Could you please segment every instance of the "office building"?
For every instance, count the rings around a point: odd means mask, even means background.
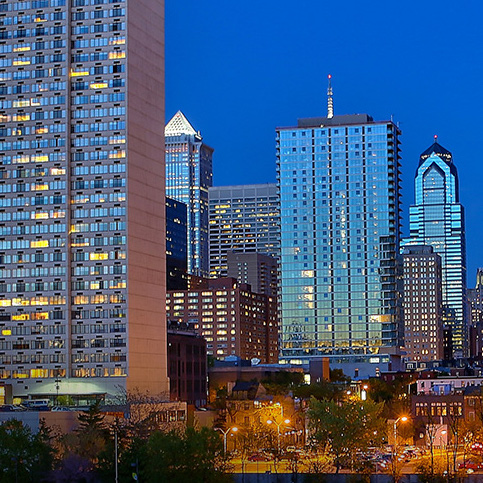
[[[475,288],[467,288],[467,295],[469,318],[469,356],[473,358],[483,359],[483,268],[478,268]]]
[[[257,359],[263,363],[276,363],[278,359],[278,343],[277,302],[275,298],[252,292],[249,286],[238,283],[236,279],[228,278],[198,280],[198,285],[193,284],[188,291],[167,292],[167,317],[170,322],[184,323],[194,327],[207,341],[207,354],[222,360],[229,356],[237,356],[243,359]]]
[[[168,123],[165,129],[166,157],[166,196],[186,204],[188,212],[188,236],[187,240],[188,250],[188,273],[203,277],[208,276],[209,270],[208,225],[209,216],[208,199],[208,190],[212,185],[212,165],[213,149],[204,143],[201,134],[194,129],[182,112],[178,111]]]
[[[443,360],[442,292],[441,263],[441,257],[433,251],[432,246],[419,246],[415,245],[406,247],[403,251],[404,271],[404,339],[405,357],[408,362],[419,362],[438,361]]]
[[[415,178],[415,204],[410,207],[410,238],[403,241],[403,246],[414,245],[431,245],[442,261],[442,288],[443,324],[450,330],[454,356],[463,356],[467,355],[466,291],[466,254],[464,209],[459,200],[459,188],[458,175],[451,153],[439,144],[436,137],[435,142],[421,154]]]
[[[478,268],[477,271],[476,283],[475,288],[470,289],[469,287],[467,290],[467,299],[470,305],[470,310],[471,316],[470,320],[472,325],[482,322],[483,324],[483,268]]]
[[[373,374],[390,363],[391,356],[397,355],[402,339],[402,262],[398,254],[400,238],[400,129],[391,121],[375,121],[366,114],[334,116],[330,95],[328,117],[298,119],[298,126],[278,128],[276,133],[277,171],[281,209],[281,355],[284,360],[303,363],[314,357],[329,356],[332,363],[355,364],[354,373]],[[362,364],[368,364],[367,369],[362,369]]]
[[[187,273],[187,206],[183,203],[166,197],[166,264],[167,290],[186,290],[188,286]]]
[[[0,378],[12,387],[13,397],[50,397],[67,394],[81,401],[118,394],[123,389],[159,394],[168,392],[165,311],[163,305],[166,282],[165,266],[164,119],[164,2],[160,0],[97,1],[77,0],[46,0],[19,2],[0,0],[2,23],[0,38],[0,243]]]
[[[276,184],[261,184],[259,185],[248,185],[213,187],[209,191],[210,215],[209,226],[210,246],[210,277],[227,277],[227,252],[246,253],[252,253],[256,252],[269,255],[278,260],[280,255],[280,211]]]
[[[253,292],[267,295],[277,298],[278,288],[278,264],[275,258],[257,253],[249,253],[228,252],[227,255],[228,276],[237,279],[239,283],[249,284]]]

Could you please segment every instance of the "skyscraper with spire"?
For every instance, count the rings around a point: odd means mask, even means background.
[[[314,357],[329,356],[332,364],[351,362],[361,369],[366,362],[367,373],[375,374],[376,368],[386,367],[392,354],[396,354],[402,339],[401,260],[398,254],[401,230],[400,185],[400,129],[391,121],[375,121],[368,114],[346,115],[333,115],[332,87],[328,85],[328,116],[299,119],[296,126],[276,129],[277,173],[281,207],[281,350],[283,359],[305,361]]]
[[[186,204],[188,209],[188,241],[188,273],[208,278],[209,272],[209,236],[208,232],[209,216],[208,188],[212,186],[212,161],[213,149],[205,144],[199,131],[196,131],[182,112],[178,111],[168,123],[165,129],[166,157],[166,196]]]
[[[453,356],[466,356],[467,345],[466,296],[466,253],[464,209],[459,200],[459,186],[457,170],[453,162],[452,153],[439,144],[435,135],[434,143],[421,154],[415,178],[415,204],[410,207],[410,238],[403,241],[403,245],[430,245],[441,258],[442,264],[442,290],[443,324],[451,329]]]

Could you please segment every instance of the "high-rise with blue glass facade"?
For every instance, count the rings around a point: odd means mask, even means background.
[[[165,299],[166,281],[165,266],[164,119],[164,0],[48,0],[22,1],[0,0],[0,378],[11,385],[15,397],[49,397],[66,394],[83,401],[136,388],[156,395],[167,390]]]
[[[209,211],[208,190],[212,185],[212,163],[213,149],[205,144],[199,132],[194,129],[182,112],[178,111],[168,123],[165,129],[166,153],[166,195],[171,198],[186,203],[188,210],[188,273],[199,276],[208,277],[209,273]]]
[[[391,121],[375,122],[370,116],[363,114],[299,119],[297,127],[277,128],[277,171],[281,208],[281,349],[284,360],[302,361],[319,356],[330,356],[333,361],[387,363],[388,354],[396,353],[402,339],[401,260],[398,254],[400,238],[400,129]]]
[[[453,355],[460,356],[466,354],[467,345],[466,298],[466,254],[464,209],[459,200],[459,186],[457,170],[450,152],[436,142],[421,154],[415,178],[415,204],[410,207],[410,238],[403,241],[403,245],[430,245],[441,258],[442,264],[442,290],[443,324],[451,329]]]

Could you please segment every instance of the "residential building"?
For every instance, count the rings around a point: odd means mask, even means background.
[[[432,246],[419,246],[415,245],[406,247],[403,251],[404,275],[404,344],[407,361],[418,362],[438,361],[443,359],[442,295],[441,264],[441,257],[433,251]]]
[[[443,324],[450,329],[453,348],[452,357],[467,355],[467,342],[468,334],[466,318],[466,254],[464,209],[459,200],[459,186],[457,170],[451,153],[439,144],[436,136],[434,144],[421,154],[415,178],[415,204],[410,207],[410,237],[403,241],[403,246],[414,245],[431,245],[442,261],[442,288]]]
[[[212,165],[213,149],[204,143],[201,134],[194,129],[182,112],[178,111],[168,123],[165,129],[166,157],[166,196],[186,204],[188,211],[187,259],[188,273],[204,277],[208,276],[209,270],[208,225],[209,216],[208,197],[208,190],[212,185]]]
[[[277,172],[281,209],[281,355],[284,360],[305,362],[314,357],[329,356],[332,364],[352,364],[351,371],[374,374],[381,365],[389,365],[391,355],[397,355],[402,341],[402,262],[398,254],[401,228],[400,181],[400,129],[391,121],[375,121],[366,114],[333,116],[330,97],[328,117],[300,118],[296,126],[278,128],[276,132]]]
[[[279,201],[276,184],[262,184],[258,185],[247,185],[212,187],[209,191],[210,215],[210,277],[228,277],[227,255],[229,252],[242,253],[259,253],[269,255],[278,260],[280,256],[280,216]]]
[[[121,389],[161,394],[168,391],[164,297],[166,285],[165,264],[164,117],[164,0],[75,1],[53,0],[18,2],[0,0],[2,18],[0,84],[0,311],[0,378],[12,387],[13,398],[39,398],[66,394],[83,402],[118,394]]]
[[[238,282],[250,285],[253,292],[265,294],[276,298],[278,291],[278,264],[276,259],[270,256],[254,252],[247,252],[243,253],[233,252],[227,252],[227,269],[228,277],[236,278]]]
[[[166,238],[167,290],[186,290],[188,285],[187,276],[187,207],[185,203],[166,197]]]
[[[227,278],[201,280],[198,286],[192,285],[188,291],[168,291],[167,296],[167,319],[172,322],[183,322],[191,325],[207,340],[207,354],[216,358],[223,359],[230,356],[237,356],[243,359],[255,359],[263,363],[275,363],[278,359],[278,343],[277,302],[275,298],[252,292],[248,285],[238,283],[236,279]]]

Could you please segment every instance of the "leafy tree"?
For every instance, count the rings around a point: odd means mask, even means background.
[[[159,432],[153,433],[147,443],[143,461],[144,471],[143,481],[151,482],[168,481],[175,481],[179,483],[221,483],[231,481],[228,472],[228,464],[223,453],[223,444],[218,434],[206,427],[198,431],[188,427],[183,435],[173,431],[167,433]]]
[[[371,401],[362,401],[351,399],[341,402],[330,400],[317,400],[312,397],[308,413],[309,426],[313,432],[313,436],[319,447],[328,448],[333,456],[337,474],[343,465],[353,460],[357,449],[368,447],[377,435],[383,434],[384,422],[380,416],[383,408],[383,404],[377,404]]]
[[[262,380],[261,383],[266,389],[269,394],[276,395],[285,395],[299,386],[303,384],[304,380],[304,374],[300,372],[279,371],[272,374],[268,377]]]
[[[0,425],[0,482],[11,482],[15,481],[28,482],[37,482],[42,480],[51,470],[53,459],[53,450],[50,444],[50,434],[42,422],[38,434],[33,434],[29,427],[24,425],[22,422],[12,419]]]
[[[294,389],[294,396],[302,399],[307,400],[313,397],[319,400],[332,400],[339,399],[345,387],[341,385],[330,382],[325,381],[321,381],[308,385],[303,385],[298,387]]]

